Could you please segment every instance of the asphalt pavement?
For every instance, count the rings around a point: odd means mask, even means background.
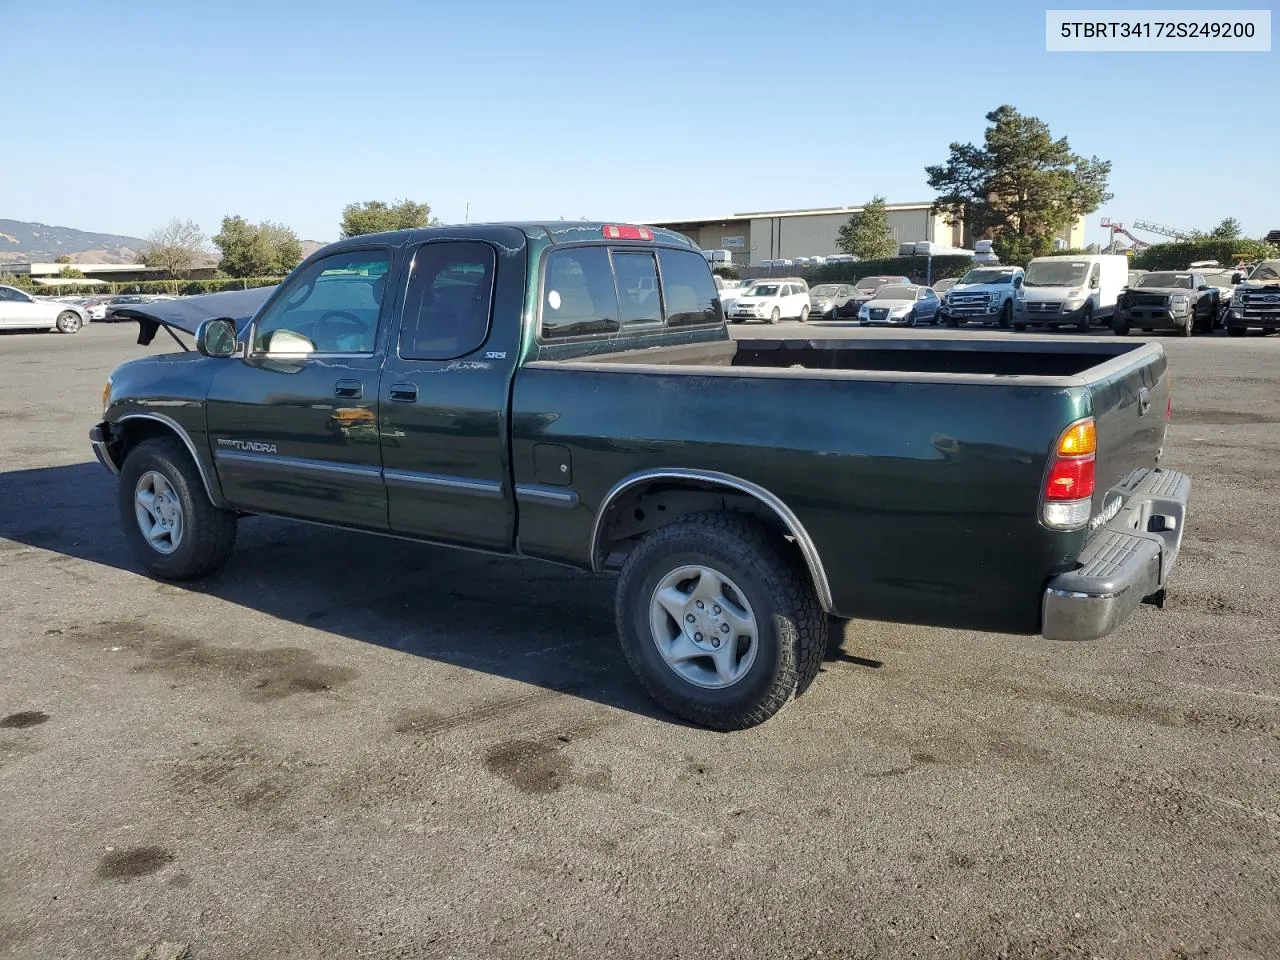
[[[616,648],[610,580],[557,568],[264,519],[244,521],[237,553],[224,572],[199,584],[165,585],[142,576],[120,534],[113,479],[94,462],[86,441],[108,372],[140,349],[130,325],[93,325],[76,335],[0,334],[0,843],[0,957],[11,958],[647,958],[1273,958],[1280,955],[1280,539],[1280,337],[1160,339],[1171,357],[1175,413],[1165,460],[1196,481],[1185,543],[1164,610],[1144,606],[1108,640],[1072,646],[1028,638],[855,621],[812,689],[769,723],[741,734],[717,734],[675,723],[641,695]],[[992,336],[994,331],[879,331],[784,324],[734,327],[734,336]]]

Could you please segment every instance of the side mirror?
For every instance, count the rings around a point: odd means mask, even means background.
[[[1238,272],[1233,274],[1231,282],[1233,285],[1241,283],[1244,279],[1244,275]]]
[[[1021,288],[1023,285],[1024,276],[1019,275],[1014,278],[1014,288]]]
[[[204,356],[216,358],[228,358],[235,355],[237,348],[235,323],[231,320],[224,318],[203,320],[196,329],[195,338],[197,351]]]
[[[1201,285],[1196,289],[1200,292],[1207,292],[1211,290],[1210,285]]]

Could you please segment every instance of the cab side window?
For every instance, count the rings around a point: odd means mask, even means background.
[[[666,319],[668,328],[722,323],[722,308],[712,276],[704,259],[696,252],[661,248],[658,252],[658,261],[661,272],[663,295],[666,305]]]
[[[390,259],[388,250],[350,250],[320,259],[295,276],[254,325],[253,352],[262,354],[300,356],[315,354],[371,354],[375,350],[379,317]]]
[[[399,342],[399,355],[405,359],[454,359],[473,352],[483,344],[489,333],[496,259],[493,249],[485,243],[466,241],[426,243],[416,251],[410,269]]]
[[[595,334],[616,333],[620,328],[620,311],[608,249],[602,245],[554,250],[547,255],[543,284],[541,334],[546,339],[567,338]]]

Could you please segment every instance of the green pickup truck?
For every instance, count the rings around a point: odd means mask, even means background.
[[[441,227],[346,239],[314,253],[277,288],[141,305],[130,311],[146,344],[163,328],[193,335],[196,349],[137,358],[113,371],[91,439],[96,455],[118,478],[124,534],[144,567],[156,577],[178,580],[210,574],[229,560],[241,516],[268,515],[555,562],[617,576],[616,613],[622,650],[645,689],[672,714],[713,728],[734,729],[761,723],[812,682],[823,660],[833,623],[860,618],[1085,640],[1106,636],[1144,600],[1160,601],[1181,541],[1191,481],[1158,465],[1171,408],[1166,359],[1159,344],[1113,340],[729,338],[707,261],[685,237],[645,226],[575,222]]]

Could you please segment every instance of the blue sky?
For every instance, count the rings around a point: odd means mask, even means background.
[[[945,160],[949,142],[981,139],[985,113],[1006,102],[1043,119],[1078,152],[1113,160],[1112,201],[1090,219],[1092,240],[1101,215],[1203,229],[1232,214],[1252,236],[1280,227],[1280,191],[1273,186],[1280,150],[1280,53],[1046,54],[1043,5],[918,3],[867,6],[821,0],[790,6],[744,0],[723,4],[652,0],[642,3],[572,2],[244,2],[190,5],[140,0],[123,3],[0,1],[4,35],[24,38],[24,54],[0,58],[11,138],[0,153],[0,217],[142,236],[172,217],[190,217],[212,234],[225,213],[284,222],[306,239],[335,239],[344,203],[402,197],[428,202],[445,221],[480,220],[547,218],[653,219],[863,202],[877,192],[896,202],[930,198],[922,167]],[[1261,190],[1254,178],[1266,170],[1272,185]]]

